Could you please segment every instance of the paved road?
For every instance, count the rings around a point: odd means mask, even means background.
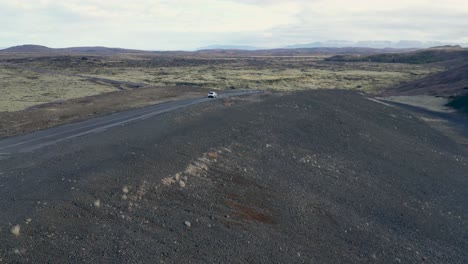
[[[430,110],[420,107],[391,101],[385,100],[379,100],[391,105],[396,106],[414,113],[418,115],[432,117],[430,118],[435,118],[444,120],[448,122],[450,126],[456,130],[465,137],[468,138],[468,117],[466,114],[458,112],[439,112]]]
[[[142,120],[157,115],[185,107],[217,99],[203,98],[196,99],[187,99],[164,103],[142,108],[117,113],[102,117],[56,127],[49,129],[25,135],[2,139],[0,139],[0,157],[14,153],[27,152],[35,150],[39,148],[91,133],[97,133],[113,127],[123,125],[133,121]],[[220,99],[228,97],[246,95],[256,93],[260,93],[260,91],[248,90],[243,90],[239,91],[226,91],[217,98]]]

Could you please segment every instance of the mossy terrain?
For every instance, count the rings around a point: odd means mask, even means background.
[[[149,85],[162,86],[197,86],[215,89],[270,89],[281,90],[314,89],[321,88],[330,89],[334,88],[362,90],[368,92],[376,91],[405,80],[410,80],[428,74],[431,70],[420,68],[411,68],[400,65],[386,69],[381,69],[369,67],[361,70],[343,69],[320,69],[311,67],[303,68],[265,68],[261,69],[251,68],[238,68],[231,65],[223,65],[223,67],[199,66],[179,67],[143,68],[103,68],[90,75],[103,78],[110,78],[135,82],[143,82]]]
[[[215,89],[228,89],[232,88],[241,89],[275,89],[282,90],[323,88],[328,89],[334,88],[363,90],[367,92],[377,91],[391,85],[404,81],[416,79],[441,70],[434,66],[385,63],[344,63],[326,62],[320,57],[243,57],[239,58],[195,57],[139,57],[135,55],[126,56],[96,57],[85,59],[75,57],[57,58],[53,61],[37,60],[25,64],[27,65],[74,74],[149,84],[157,86],[197,86]]]
[[[91,82],[83,78],[71,76],[43,74],[28,70],[9,67],[0,65],[0,96],[0,111],[15,111],[24,109],[36,105],[45,103],[89,96],[117,90],[112,87]]]
[[[440,71],[440,67],[424,65],[414,65],[394,63],[346,62],[334,62],[324,61],[325,56],[281,57],[261,56],[239,57],[197,56],[168,56],[141,54],[119,54],[115,55],[71,56],[42,56],[26,58],[9,58],[7,63],[21,66],[22,70],[5,66],[0,67],[0,88],[3,95],[0,101],[0,111],[16,111],[35,105],[55,101],[88,96],[117,90],[111,85],[102,82],[96,83],[86,77],[96,77],[112,80],[139,83],[148,86],[172,87],[187,86],[220,90],[229,89],[269,89],[282,91],[316,89],[349,89],[372,93],[404,82],[421,78],[429,74]]]

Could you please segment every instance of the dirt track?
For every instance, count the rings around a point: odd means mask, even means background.
[[[257,95],[250,98],[213,102],[109,130],[105,133],[92,134],[27,154],[19,154],[0,162],[0,262],[72,263],[334,263],[464,263],[468,257],[467,226],[468,209],[467,154],[453,141],[428,127],[425,123],[405,112],[371,101],[356,93],[340,91],[311,91],[282,96],[272,95]],[[20,227],[17,237],[10,232],[17,223]]]

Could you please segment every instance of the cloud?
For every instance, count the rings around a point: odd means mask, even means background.
[[[365,40],[390,40],[397,41],[402,39],[454,41],[462,41],[468,34],[468,4],[463,1],[434,2],[421,0],[407,1],[372,1],[357,0],[351,1],[315,1],[302,4],[302,11],[298,16],[301,20],[299,24],[276,27],[271,30],[272,37],[283,44],[294,42],[310,42],[330,39]]]
[[[68,13],[75,17],[80,17],[85,24],[91,22],[108,27],[117,27],[121,30],[137,29],[165,31],[218,32],[245,31],[257,31],[266,30],[272,27],[293,22],[295,14],[299,12],[299,7],[293,4],[276,3],[267,7],[256,6],[230,1],[204,0],[190,1],[177,0],[165,1],[149,1],[145,0],[133,1],[118,0],[110,1],[74,0],[60,2],[48,1],[26,1],[18,3],[9,4],[11,10],[16,8],[16,12],[27,13],[31,20],[46,19],[53,17],[58,13]],[[63,22],[69,22],[67,18],[63,16]]]
[[[272,0],[120,0],[109,1],[89,0],[70,0],[66,1],[38,0],[8,1],[0,0],[1,46],[13,45],[23,43],[37,43],[55,47],[64,46],[95,45],[118,46],[133,48],[158,49],[188,49],[215,43],[273,46],[336,39],[363,40],[394,40],[407,39],[457,41],[467,40],[468,4],[465,0],[447,0],[443,1],[419,0],[406,1],[400,0],[389,1],[377,0],[294,0],[290,1]]]

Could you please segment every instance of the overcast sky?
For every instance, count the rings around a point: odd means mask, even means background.
[[[38,44],[54,47],[87,46],[105,46],[157,50],[191,49],[212,44],[250,45],[264,47],[270,47],[329,40],[388,40],[393,41],[406,40],[468,42],[468,0],[299,0],[293,1],[275,0],[102,0],[0,0],[0,48],[21,44]]]

